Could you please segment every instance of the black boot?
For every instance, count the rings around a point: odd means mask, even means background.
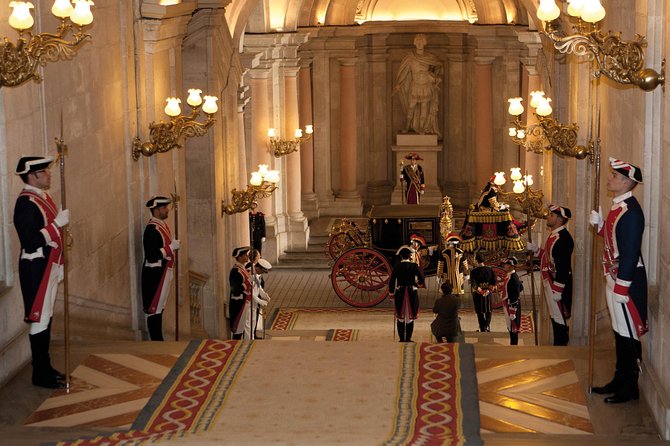
[[[397,320],[397,329],[400,343],[401,342],[405,342],[405,322],[400,320]]]
[[[621,369],[620,380],[613,396],[605,398],[605,403],[616,404],[639,399],[638,376],[639,376],[638,361],[641,349],[641,343],[633,338],[620,337],[620,347],[618,353],[621,353],[619,364],[621,364]]]
[[[51,373],[57,380],[65,382],[66,378],[65,375],[54,368],[53,367],[50,361],[50,356],[48,350],[50,343],[51,335],[50,337],[52,322],[52,320],[50,320],[48,327],[46,331],[47,335],[46,334],[47,341],[46,339],[47,351],[48,367]]]
[[[406,325],[405,338],[405,342],[412,342],[412,337],[414,325],[414,324],[413,320],[412,322],[408,322]]]
[[[615,373],[614,378],[610,382],[603,386],[595,387],[591,389],[592,392],[598,394],[614,394],[617,390],[619,386],[620,378],[620,373]]]
[[[48,339],[48,335],[47,330],[33,335],[29,335],[32,357],[32,381],[33,385],[52,389],[60,389],[65,387],[65,383],[57,378],[53,375],[49,366]]]
[[[510,345],[518,345],[518,333],[509,332],[510,338]]]
[[[490,332],[490,326],[492,318],[492,312],[488,311],[489,312],[485,312],[485,332]]]
[[[162,312],[157,314],[149,315],[147,318],[147,327],[149,332],[150,340],[155,341],[163,341],[162,326]]]

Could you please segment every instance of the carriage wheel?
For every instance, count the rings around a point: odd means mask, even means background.
[[[340,232],[332,235],[329,239],[327,245],[327,253],[331,260],[335,260],[345,251],[356,246],[351,236],[346,232]]]
[[[505,285],[506,275],[507,275],[504,269],[499,267],[491,267],[495,275],[496,275],[497,283],[495,290],[492,294],[493,297],[492,302],[492,308],[496,309],[503,307],[502,301],[503,291],[502,289]]]
[[[388,260],[380,253],[370,248],[353,248],[343,253],[335,262],[332,269],[331,280],[334,289],[339,298],[350,305],[357,307],[372,307],[383,301],[388,295],[388,284],[391,272],[391,266]]]

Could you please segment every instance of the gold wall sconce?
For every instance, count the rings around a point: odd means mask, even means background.
[[[620,33],[602,32],[598,23],[605,17],[606,12],[599,0],[570,0],[567,10],[569,15],[577,19],[577,23],[574,27],[575,34],[567,35],[561,31],[558,19],[561,11],[554,0],[540,0],[540,5],[537,12],[537,17],[545,23],[543,34],[552,40],[555,49],[564,54],[574,54],[578,56],[586,56],[591,60],[595,61],[597,68],[594,75],[597,79],[601,74],[618,83],[635,85],[645,91],[652,91],[660,84],[665,91],[665,59],[663,60],[660,73],[650,68],[644,68],[645,60],[643,50],[647,45],[646,38],[637,34],[633,41],[625,41],[621,39]]]
[[[495,172],[494,182],[499,188],[498,195],[501,201],[505,202],[516,201],[527,215],[534,218],[547,218],[548,210],[544,205],[543,200],[544,196],[542,190],[532,190],[531,187],[534,183],[531,175],[521,175],[521,167],[514,167],[510,169],[510,178],[514,184],[511,192],[503,191],[502,186],[506,183],[505,172]]]
[[[90,9],[94,2],[89,0],[55,0],[51,9],[52,14],[62,20],[55,33],[45,33],[33,34],[30,30],[34,24],[34,20],[30,11],[34,6],[31,2],[19,1],[12,1],[8,4],[12,9],[8,24],[19,32],[19,37],[15,45],[6,36],[0,44],[0,87],[13,87],[18,86],[32,79],[36,82],[41,82],[42,78],[37,71],[39,66],[44,66],[49,62],[55,62],[59,60],[70,60],[75,56],[80,44],[91,36],[82,30],[94,20]],[[71,40],[66,40],[66,36],[72,31]]]
[[[257,171],[251,173],[250,181],[245,190],[232,189],[232,203],[227,206],[222,199],[221,206],[221,217],[225,214],[229,215],[246,211],[257,207],[257,200],[268,197],[278,188],[278,184],[280,180],[280,172],[277,170],[269,170],[267,165],[260,164]]]
[[[294,135],[294,139],[288,140],[281,139],[278,134],[277,130],[273,128],[269,128],[267,133],[269,138],[269,143],[275,157],[279,157],[297,151],[300,145],[310,140],[313,134],[313,125],[305,125],[304,133],[302,129],[295,129]]]
[[[578,124],[563,125],[549,116],[553,111],[550,103],[552,99],[545,97],[543,91],[532,91],[530,105],[534,108],[538,123],[529,125],[522,123],[519,117],[524,111],[522,103],[523,99],[519,97],[508,99],[509,104],[508,113],[514,117],[514,127],[510,127],[508,133],[514,142],[528,151],[541,154],[546,150],[552,150],[556,155],[572,157],[579,159],[589,158],[593,163],[593,148],[577,144],[577,133],[579,129]]]
[[[161,121],[158,123],[153,122],[149,125],[150,141],[143,144],[138,136],[133,140],[132,157],[136,161],[143,155],[148,157],[158,153],[166,152],[176,148],[183,148],[183,140],[189,137],[204,136],[215,121],[212,116],[218,111],[217,103],[218,98],[214,96],[201,96],[202,91],[198,89],[188,89],[189,95],[186,102],[192,107],[191,115],[181,115],[180,99],[171,96],[166,99],[167,104],[164,111],[172,119],[168,122]],[[201,109],[206,115],[206,120],[202,122],[197,121]]]

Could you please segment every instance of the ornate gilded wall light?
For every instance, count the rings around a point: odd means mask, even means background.
[[[311,139],[313,132],[313,125],[306,125],[304,132],[305,136],[303,136],[303,129],[296,129],[294,133],[294,139],[288,140],[281,139],[277,133],[276,129],[272,128],[268,129],[269,144],[275,157],[279,157],[297,151],[299,146],[304,143],[305,143]]]
[[[515,143],[534,153],[542,154],[546,150],[550,150],[559,155],[583,159],[587,157],[593,162],[593,148],[577,144],[577,134],[579,127],[575,123],[568,125],[561,124],[549,116],[553,111],[550,103],[551,99],[544,96],[544,91],[533,91],[531,95],[530,105],[534,108],[538,123],[529,125],[522,123],[519,117],[523,112],[522,97],[508,99],[509,104],[508,113],[514,117],[513,126],[509,128],[509,135]]]
[[[534,183],[531,175],[522,175],[520,167],[514,167],[510,169],[510,178],[514,184],[511,192],[504,191],[502,187],[506,182],[504,172],[495,172],[494,184],[499,185],[499,201],[506,202],[516,201],[527,215],[534,218],[546,218],[548,211],[543,202],[544,196],[542,190],[532,190],[531,187]]]
[[[74,57],[81,43],[91,36],[83,32],[84,27],[94,21],[90,8],[94,2],[89,0],[55,0],[51,9],[52,14],[60,19],[61,23],[57,29],[56,33],[45,33],[33,34],[28,30],[34,26],[34,20],[29,9],[34,8],[33,3],[22,1],[10,1],[9,6],[13,9],[9,19],[9,24],[19,32],[19,37],[15,45],[6,36],[0,44],[0,87],[16,87],[32,79],[39,83],[43,78],[37,73],[38,67],[60,60],[69,60]],[[71,40],[66,40],[66,36],[72,31]]]
[[[213,115],[219,110],[216,102],[218,98],[214,96],[204,96],[204,104],[200,89],[188,89],[189,95],[186,102],[193,108],[189,116],[181,115],[180,99],[173,97],[166,98],[167,105],[164,110],[171,118],[170,122],[153,122],[149,125],[150,141],[143,144],[138,136],[133,140],[132,157],[136,161],[143,155],[148,157],[158,153],[166,152],[176,148],[183,148],[183,142],[185,138],[205,135],[214,122]],[[203,122],[197,121],[201,108],[208,118]]]
[[[257,171],[251,173],[250,181],[245,190],[238,190],[234,188],[232,191],[232,203],[227,206],[222,199],[221,206],[221,215],[227,214],[229,215],[246,211],[257,207],[257,200],[268,197],[277,189],[280,178],[280,172],[277,170],[269,170],[267,165],[260,164]]]
[[[645,60],[643,50],[647,45],[646,38],[637,34],[633,41],[622,41],[620,33],[602,32],[598,24],[605,16],[606,12],[599,0],[573,0],[569,2],[568,13],[571,17],[576,17],[575,34],[571,35],[565,35],[560,28],[559,16],[561,12],[554,0],[540,0],[540,5],[537,12],[537,17],[545,23],[543,34],[551,39],[556,49],[562,53],[586,56],[596,63],[595,77],[602,75],[618,83],[635,85],[645,91],[652,91],[660,84],[664,91],[665,73],[665,59],[663,60],[660,73],[650,68],[644,68]]]

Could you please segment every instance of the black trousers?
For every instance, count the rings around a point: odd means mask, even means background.
[[[473,292],[473,302],[475,311],[477,315],[479,326],[480,332],[486,332],[490,331],[490,325],[492,316],[492,312],[491,299],[489,296],[484,296],[479,293]]]
[[[147,326],[149,333],[150,340],[155,341],[163,341],[162,324],[162,312],[160,313],[147,316]]]

